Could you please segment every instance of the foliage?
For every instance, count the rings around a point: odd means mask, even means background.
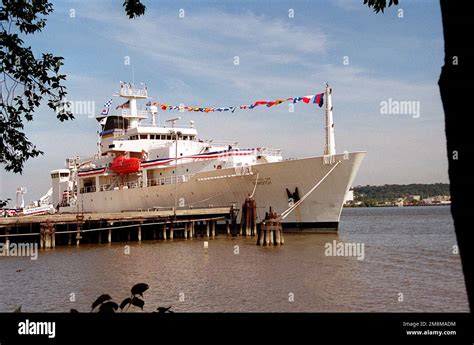
[[[31,46],[25,45],[21,36],[28,36],[42,31],[46,24],[46,17],[53,12],[53,4],[47,0],[2,0],[0,11],[0,58],[2,62],[0,68],[0,165],[4,166],[5,170],[17,173],[22,173],[25,162],[29,159],[44,154],[28,138],[24,131],[25,122],[33,121],[33,115],[39,106],[44,102],[56,113],[56,116],[61,122],[75,118],[69,109],[71,104],[66,101],[67,92],[64,83],[67,77],[60,72],[64,58],[47,52],[40,53],[35,55]],[[139,17],[145,13],[146,7],[138,0],[125,0],[123,6],[129,18]],[[0,200],[0,207],[4,207],[8,200]]]
[[[63,64],[63,58],[49,53],[42,53],[40,57],[35,56],[31,47],[25,45],[19,34],[29,35],[39,32],[46,26],[46,16],[53,12],[53,5],[45,0],[34,1],[20,0],[4,0],[0,12],[0,38],[1,43],[0,58],[2,62],[0,70],[0,164],[5,164],[5,170],[21,174],[25,160],[42,154],[24,133],[24,121],[32,121],[34,112],[40,105],[43,100],[47,99],[47,105],[56,112],[57,118],[61,121],[72,119],[73,115],[68,109],[68,105],[65,99],[67,93],[64,85],[65,75],[60,74],[60,68]]]
[[[98,310],[99,313],[115,313],[119,308],[121,312],[127,312],[131,306],[135,306],[143,310],[145,303],[143,299],[143,293],[149,289],[149,285],[144,283],[140,283],[134,285],[131,289],[131,293],[130,297],[125,298],[119,305],[115,302],[113,300],[111,296],[107,294],[103,294],[96,299],[91,306],[91,312]],[[173,313],[171,307],[158,307],[156,313]],[[78,313],[77,309],[71,309],[70,312],[73,313]]]
[[[125,0],[123,4],[123,6],[125,9],[126,13],[129,17],[130,19],[141,16],[145,13],[146,7],[139,1],[141,0]]]
[[[379,13],[380,11],[383,13],[385,8],[389,7],[393,5],[398,5],[398,0],[389,0],[388,6],[386,0],[364,0],[364,4],[369,6],[369,7],[373,8],[374,12]]]
[[[393,184],[389,185],[387,184],[380,186],[370,186],[370,185],[354,187],[354,198],[361,202],[368,204],[364,206],[372,206],[381,201],[385,201],[394,200],[412,195],[418,195],[424,198],[431,196],[446,195],[450,195],[449,184],[443,183],[435,183],[433,184],[413,184],[401,185]]]
[[[6,206],[11,199],[7,198],[9,199],[4,200],[0,200],[0,208],[2,208]]]

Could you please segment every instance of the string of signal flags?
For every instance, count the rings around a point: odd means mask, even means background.
[[[260,106],[272,107],[286,102],[290,102],[294,104],[302,101],[307,104],[316,104],[320,107],[322,107],[324,103],[324,93],[319,93],[319,94],[297,97],[291,97],[284,99],[279,99],[271,101],[257,101],[249,105],[234,106],[224,107],[192,107],[181,105],[179,106],[175,105],[171,105],[158,102],[148,102],[145,106],[155,106],[159,107],[163,110],[171,110],[203,112],[207,113],[214,112],[231,111],[233,114],[237,109],[242,110],[250,110]]]

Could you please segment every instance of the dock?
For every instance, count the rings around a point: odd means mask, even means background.
[[[0,243],[4,242],[7,247],[12,242],[20,242],[38,243],[41,249],[54,248],[58,245],[66,245],[86,243],[100,243],[125,242],[149,240],[202,237],[211,238],[217,235],[218,230],[222,230],[228,235],[237,234],[237,228],[236,221],[238,210],[232,206],[223,207],[194,208],[180,209],[155,209],[140,211],[131,211],[111,213],[57,213],[53,214],[0,218]]]

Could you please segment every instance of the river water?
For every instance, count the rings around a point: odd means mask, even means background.
[[[73,246],[41,251],[36,261],[23,257],[0,257],[0,312],[9,312],[21,305],[24,312],[67,312],[72,308],[88,312],[93,301],[102,293],[109,293],[118,304],[130,294],[130,287],[136,283],[144,282],[150,285],[150,289],[144,293],[145,311],[153,311],[159,306],[173,306],[174,312],[254,312],[258,311],[317,312],[469,312],[459,255],[452,254],[456,241],[449,207],[371,208],[343,209],[339,235],[317,234],[285,234],[285,245],[278,247],[257,247],[255,238],[228,237],[222,234],[210,240],[207,255],[203,248],[203,238],[131,243],[127,255],[124,243]],[[353,256],[328,256],[327,245],[334,242],[364,244],[363,261]]]

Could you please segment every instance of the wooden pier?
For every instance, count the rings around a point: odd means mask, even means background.
[[[0,243],[4,242],[8,246],[10,242],[37,242],[42,249],[53,248],[57,245],[79,245],[83,243],[96,243],[129,242],[134,241],[182,238],[189,239],[199,236],[209,238],[214,238],[219,230],[229,235],[236,234],[236,221],[238,210],[233,207],[215,207],[211,208],[199,208],[156,210],[110,213],[56,214],[0,218]]]

